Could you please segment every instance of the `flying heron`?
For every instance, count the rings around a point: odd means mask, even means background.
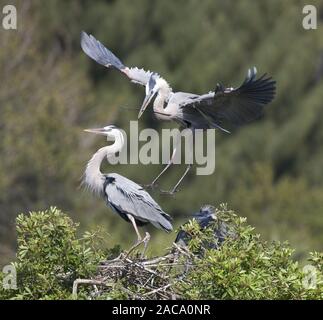
[[[121,150],[124,144],[123,133],[113,125],[109,125],[102,128],[92,129],[87,129],[84,131],[96,134],[103,135],[114,140],[113,144],[99,149],[91,158],[86,167],[84,178],[84,183],[88,186],[91,191],[104,197],[108,206],[122,218],[128,222],[131,222],[138,238],[136,243],[130,250],[144,242],[144,253],[151,235],[147,232],[143,240],[138,230],[138,226],[142,226],[150,223],[157,228],[164,230],[168,232],[172,231],[171,217],[162,210],[161,208],[143,188],[134,182],[116,173],[104,174],[100,171],[101,164],[105,157],[109,157],[114,155]]]
[[[118,70],[128,77],[133,82],[145,86],[146,95],[138,115],[138,120],[153,100],[153,110],[158,120],[172,120],[177,122],[184,128],[188,128],[193,131],[196,129],[209,129],[216,128],[229,133],[229,131],[223,127],[227,125],[240,126],[258,118],[262,113],[265,105],[269,103],[273,100],[275,93],[275,81],[270,77],[265,74],[257,79],[256,77],[257,71],[255,67],[248,70],[248,73],[243,83],[238,88],[225,87],[221,84],[217,84],[215,90],[202,95],[183,92],[174,92],[166,80],[157,73],[140,69],[136,67],[130,68],[126,66],[109,50],[99,41],[92,36],[82,32],[81,37],[81,46],[83,50],[87,55],[98,63],[108,68],[112,67]],[[166,166],[156,178],[152,182],[149,186],[153,187],[157,181],[173,163],[180,139],[177,138],[175,144],[171,158]],[[174,187],[170,192],[172,194],[177,191],[177,188],[191,168],[191,164],[188,164],[184,173]]]
[[[205,205],[200,208],[199,212],[195,213],[192,218],[196,220],[201,230],[209,227],[212,225],[214,232],[214,239],[212,242],[205,244],[205,247],[208,248],[218,249],[225,240],[230,234],[229,229],[226,223],[222,221],[219,221],[214,207],[209,205]],[[183,246],[187,246],[189,242],[192,238],[188,233],[181,229],[176,236],[175,243]]]

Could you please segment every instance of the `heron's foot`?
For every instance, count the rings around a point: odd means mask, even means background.
[[[166,195],[175,196],[175,193],[179,192],[180,190],[176,188],[173,189],[168,191],[166,190],[160,190],[160,192],[162,195]]]
[[[149,233],[147,231],[143,240],[142,240],[144,244],[144,248],[142,254],[141,253],[141,258],[144,258],[145,256],[145,255],[148,245],[149,242],[151,237]]]
[[[142,187],[147,190],[152,190],[157,188],[158,186],[158,184],[153,182],[149,184],[141,184],[141,188]]]
[[[128,251],[129,252],[126,252],[125,258],[126,258],[138,247],[143,243],[144,243],[146,236],[144,239],[138,238],[138,239],[135,243]]]
[[[127,254],[127,252],[121,252],[117,257],[112,260],[113,261],[123,260],[126,256]]]

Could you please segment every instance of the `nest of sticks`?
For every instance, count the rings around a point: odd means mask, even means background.
[[[90,295],[93,299],[100,299],[100,297],[109,298],[118,298],[142,300],[149,299],[180,299],[176,284],[184,279],[193,262],[193,254],[187,249],[174,243],[168,254],[162,256],[149,259],[143,258],[136,254],[130,255],[126,253],[122,253],[116,258],[110,260],[102,261],[98,267],[96,275],[90,279],[76,279],[73,284],[73,296],[77,298],[79,288],[84,285],[92,287]]]

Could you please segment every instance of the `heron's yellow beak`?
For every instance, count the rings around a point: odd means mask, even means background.
[[[95,128],[91,129],[84,129],[85,133],[86,132],[102,135],[106,135],[106,130],[103,128]]]
[[[155,94],[149,94],[151,95],[146,95],[145,99],[144,100],[138,115],[138,120],[141,117],[144,112],[151,101],[154,95]]]

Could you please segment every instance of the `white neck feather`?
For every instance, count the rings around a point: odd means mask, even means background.
[[[119,133],[114,135],[115,141],[112,145],[101,148],[94,154],[88,163],[85,170],[83,183],[94,193],[98,194],[102,194],[104,190],[103,189],[105,178],[100,169],[103,159],[112,155],[121,150],[124,144],[123,134],[119,131],[117,132]]]
[[[158,78],[156,82],[159,88],[158,96],[159,95],[160,95],[166,98],[168,98],[168,97],[172,91],[172,90],[167,81],[164,79],[160,77],[161,78]]]
[[[159,78],[157,81],[159,88],[157,96],[155,99],[153,106],[153,110],[155,111],[155,115],[158,119],[165,120],[169,120],[169,116],[165,115],[162,114],[166,111],[164,111],[164,107],[165,101],[167,101],[172,92],[172,90],[168,83],[163,78]]]

